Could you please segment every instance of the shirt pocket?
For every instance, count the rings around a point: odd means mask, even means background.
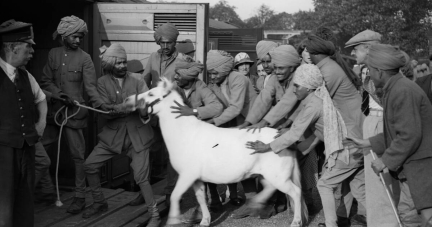
[[[68,68],[68,81],[73,82],[81,82],[82,80],[82,68],[78,66],[74,65],[70,65]]]

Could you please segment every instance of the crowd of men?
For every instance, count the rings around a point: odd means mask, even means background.
[[[88,31],[86,23],[77,16],[62,17],[54,36],[63,45],[50,51],[39,83],[24,67],[34,54],[32,24],[10,20],[0,24],[0,106],[0,110],[0,226],[34,226],[34,187],[40,184],[38,199],[50,203],[55,201],[54,187],[48,169],[50,161],[46,151],[58,138],[59,128],[52,120],[52,114],[64,106],[65,115],[73,115],[62,129],[75,164],[75,197],[66,211],[73,214],[83,213],[82,217],[87,218],[110,209],[101,189],[99,170],[105,161],[118,154],[130,156],[135,181],[140,186],[140,195],[129,204],[135,206],[146,203],[151,218],[147,226],[153,227],[160,226],[161,219],[149,180],[150,172],[150,150],[161,153],[166,149],[157,120],[149,120],[145,110],[130,111],[123,102],[127,97],[153,89],[163,77],[176,82],[176,91],[183,97],[184,105],[178,103],[170,108],[180,116],[194,116],[218,127],[236,127],[240,130],[258,130],[263,127],[277,128],[279,132],[274,141],[268,144],[253,140],[245,145],[256,155],[266,152],[279,152],[287,148],[297,153],[302,175],[302,188],[308,209],[315,209],[313,189],[318,189],[326,221],[318,226],[350,226],[351,219],[369,226],[397,226],[399,216],[405,226],[432,226],[432,139],[432,75],[426,75],[429,69],[421,71],[399,47],[381,43],[381,34],[366,29],[346,42],[357,62],[354,70],[341,55],[331,31],[324,27],[317,29],[297,46],[281,45],[271,41],[259,41],[256,47],[257,61],[251,60],[245,52],[234,57],[222,50],[212,50],[207,53],[208,84],[198,78],[204,68],[203,64],[184,54],[178,52],[175,46],[179,32],[173,24],[163,24],[155,30],[154,39],[161,49],[152,53],[142,74],[127,72],[127,53],[120,44],[100,47],[102,74],[96,75],[93,59],[78,46]],[[256,178],[241,181],[246,201],[238,195],[237,184],[228,184],[230,204],[241,207],[231,214],[236,219],[253,216],[265,219],[287,209],[288,202],[284,194],[278,192],[264,205],[251,204],[250,199],[261,190]],[[98,137],[98,143],[86,158],[83,130],[87,125],[88,110],[76,106],[80,103],[85,104],[84,93],[93,107],[110,113],[102,115],[107,121]],[[217,186],[209,181],[207,185],[209,197],[208,206],[213,213],[223,210]],[[178,176],[168,161],[166,195],[167,206]],[[90,189],[94,203],[85,210],[86,186]],[[197,209],[185,223],[198,223],[201,216]],[[355,198],[358,205],[357,214],[350,213]],[[342,197],[339,207],[335,206],[338,191]],[[258,75],[251,75],[251,67],[256,64]]]

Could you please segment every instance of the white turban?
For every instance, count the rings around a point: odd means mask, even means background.
[[[316,65],[310,64],[303,64],[296,69],[293,81],[294,83],[306,88],[315,89],[315,95],[323,100],[324,138],[326,158],[327,159],[335,152],[345,149],[342,143],[343,139],[347,136],[347,130],[344,122],[338,110],[336,109],[325,85],[325,82],[321,73],[319,69]],[[345,151],[347,154],[348,152],[346,149]]]

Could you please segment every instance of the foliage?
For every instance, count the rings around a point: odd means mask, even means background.
[[[432,1],[428,0],[314,0],[314,3],[317,21],[326,25],[340,32],[339,36],[346,39],[366,29],[369,29],[383,34],[383,42],[399,46],[409,54],[416,57],[423,55],[427,55],[428,46],[428,42],[426,34],[427,30],[431,28],[431,18]]]
[[[306,11],[302,11],[300,10],[292,15],[293,17],[294,23],[294,27],[292,27],[296,30],[312,30],[319,26],[319,20],[317,20],[317,15],[315,11],[310,11],[312,10]]]
[[[209,17],[216,20],[229,23],[241,28],[245,27],[245,23],[240,19],[238,15],[235,11],[236,7],[234,6],[229,5],[226,0],[220,0],[219,2],[209,9]]]

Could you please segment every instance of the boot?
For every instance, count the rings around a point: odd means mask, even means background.
[[[89,218],[94,215],[104,212],[108,210],[108,205],[106,201],[105,201],[101,203],[94,203],[83,213],[82,217],[85,218]]]
[[[84,209],[86,205],[85,200],[85,198],[80,198],[74,197],[73,201],[67,210],[67,212],[72,214],[76,214],[80,213]]]
[[[142,194],[143,193],[139,193],[138,197],[131,201],[131,203],[130,201],[128,205],[132,206],[136,206],[141,205],[145,203],[145,200]]]
[[[161,219],[158,211],[157,204],[158,203],[154,203],[154,205],[150,205],[148,208],[148,211],[151,216],[151,218],[148,223],[146,227],[159,227],[161,223]]]

